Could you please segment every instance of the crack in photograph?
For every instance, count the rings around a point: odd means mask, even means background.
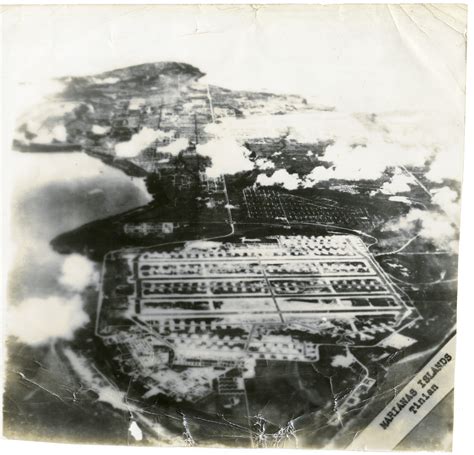
[[[353,5],[11,6],[3,11],[4,101],[3,142],[8,195],[9,257],[3,433],[9,439],[122,445],[393,450],[451,450],[452,436],[459,222],[464,139],[466,4]]]

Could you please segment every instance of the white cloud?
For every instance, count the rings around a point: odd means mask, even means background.
[[[98,277],[92,262],[77,253],[69,256],[64,260],[58,280],[67,292],[62,295],[52,295],[48,297],[31,297],[9,308],[8,313],[9,320],[7,325],[9,335],[15,336],[22,342],[33,345],[40,345],[61,338],[70,340],[77,329],[89,322],[89,317],[83,308],[83,301],[79,292],[84,290],[86,286],[97,281]]]
[[[249,151],[241,145],[232,137],[226,137],[212,140],[206,143],[197,146],[197,153],[212,158],[212,166],[206,170],[207,174],[211,177],[216,177],[222,174],[234,174],[238,172],[254,169],[254,164],[248,159]]]
[[[335,140],[339,138],[348,139],[362,139],[367,137],[367,129],[351,114],[340,112],[329,112],[312,111],[308,112],[292,113],[282,115],[254,115],[241,119],[228,117],[222,119],[220,124],[210,124],[206,126],[206,132],[212,135],[221,136],[230,136],[245,139],[268,137],[275,138],[286,135],[288,139],[311,143],[320,141]]]
[[[420,146],[416,147],[387,141],[379,134],[375,134],[366,143],[359,145],[338,141],[334,144],[328,146],[323,158],[326,162],[331,163],[331,167],[318,166],[308,175],[305,181],[305,186],[311,186],[319,182],[334,179],[355,181],[360,180],[375,180],[381,177],[387,168],[402,165],[422,166],[432,152],[428,149]]]
[[[415,184],[413,177],[405,174],[397,168],[396,172],[394,174],[389,182],[385,182],[380,189],[381,193],[389,195],[395,195],[401,193],[408,192],[411,190],[410,186]]]
[[[48,144],[54,141],[54,140],[62,142],[66,141],[67,137],[67,133],[66,129],[63,124],[59,124],[54,126],[54,127],[50,129],[46,128],[41,128],[36,132],[37,136],[32,141],[43,144]]]
[[[59,338],[72,339],[74,332],[89,321],[89,317],[84,311],[82,307],[82,300],[78,294],[71,297],[53,296],[46,298],[30,298],[22,302],[16,306],[11,306],[8,311],[8,329],[9,335],[15,336],[22,342],[33,345],[39,345]]]
[[[159,130],[155,130],[151,128],[143,127],[138,133],[134,134],[130,140],[126,142],[117,143],[115,146],[115,152],[117,156],[122,158],[133,157],[137,156],[144,149],[152,144],[155,140],[160,139],[168,138],[171,134]]]
[[[92,262],[85,257],[78,254],[72,254],[65,259],[63,263],[59,280],[60,284],[71,290],[80,291],[96,280],[96,273]]]
[[[458,126],[445,123],[434,113],[405,111],[375,114],[312,111],[275,116],[267,115],[254,115],[243,119],[225,118],[219,123],[206,126],[207,133],[219,137],[237,137],[241,140],[264,137],[275,138],[286,135],[287,140],[293,139],[303,143],[313,143],[333,141],[333,145],[328,146],[322,159],[329,163],[335,163],[333,167],[322,166],[316,167],[304,183],[305,186],[312,186],[318,182],[332,179],[351,180],[373,180],[379,178],[387,167],[400,166],[424,166],[428,160],[433,159],[426,177],[435,182],[440,182],[444,179],[460,180],[462,168],[462,143],[453,132]]]
[[[99,125],[93,125],[92,128],[92,133],[99,135],[103,135],[107,133],[110,129],[110,127],[106,127]]]
[[[457,147],[453,146],[437,152],[428,172],[427,171],[426,177],[433,182],[440,183],[445,179],[457,180],[457,181],[461,180],[463,167],[463,158],[462,153],[463,149],[461,145]]]
[[[337,355],[333,358],[331,362],[331,366],[336,367],[349,368],[352,364],[356,363],[356,359],[355,358],[352,354],[348,352],[346,355]]]
[[[30,132],[35,133],[45,124],[51,125],[55,121],[59,123],[63,118],[63,116],[69,113],[72,113],[75,108],[79,107],[83,103],[73,102],[62,102],[60,103],[52,101],[45,101],[44,98],[42,102],[34,106],[30,105],[28,109],[24,113],[18,120],[18,124],[26,123]],[[51,87],[56,87],[57,90],[64,89],[63,84],[57,85],[53,81]],[[28,96],[32,96],[32,93],[27,92]]]
[[[289,190],[293,190],[299,187],[300,181],[298,174],[291,174],[285,169],[280,169],[276,171],[269,177],[265,174],[259,174],[257,178],[256,183],[264,186],[281,185],[285,188]]]
[[[455,250],[457,249],[457,242],[458,230],[450,219],[443,213],[412,208],[407,214],[396,221],[387,225],[385,230],[393,232],[403,231],[408,236],[413,236],[417,235],[422,238],[430,241],[440,248]]]
[[[460,205],[459,196],[457,192],[448,187],[443,187],[433,191],[432,202],[440,207],[447,215],[451,220],[457,224],[459,224],[460,210]]]
[[[264,170],[273,169],[275,168],[275,164],[271,161],[268,160],[264,158],[259,158],[255,160],[255,167],[258,169]]]
[[[159,147],[158,151],[164,153],[169,153],[173,155],[178,155],[179,153],[187,148],[189,144],[188,140],[184,138],[179,138],[176,140],[171,142],[167,145]]]
[[[64,123],[66,115],[71,114],[73,110],[82,104],[75,102],[47,102],[44,101],[36,106],[31,106],[17,119],[15,119],[16,127],[26,123],[27,130],[36,136],[33,140],[33,142],[48,144],[55,140],[62,142],[67,141],[67,132]],[[28,144],[29,140],[23,134],[16,131],[15,134],[16,138]],[[37,93],[34,94],[27,90],[28,96],[34,99]],[[59,89],[62,85],[53,84],[50,86]],[[23,87],[20,95],[24,96],[23,90],[27,88]],[[14,102],[17,103],[17,98]]]

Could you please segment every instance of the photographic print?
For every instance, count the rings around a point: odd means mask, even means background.
[[[467,6],[452,4],[325,5],[156,5],[12,6],[4,8],[2,45],[4,82],[2,139],[8,211],[7,228],[8,288],[3,429],[6,438],[41,441],[122,445],[373,450],[450,450],[452,440],[459,221],[463,161]]]

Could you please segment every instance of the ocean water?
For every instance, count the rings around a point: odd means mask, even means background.
[[[12,152],[7,176],[11,181],[6,183],[10,191],[9,198],[11,202],[7,218],[7,253],[9,261],[9,285],[10,303],[15,304],[28,297],[42,297],[59,292],[58,276],[65,257],[52,250],[49,243],[55,236],[89,222],[117,214],[145,204],[151,200],[142,178],[130,178],[121,171],[113,168],[81,152],[73,153],[27,153]]]

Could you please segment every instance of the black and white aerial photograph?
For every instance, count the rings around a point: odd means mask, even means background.
[[[7,203],[5,252],[7,293],[4,345],[3,435],[6,439],[78,444],[180,447],[451,451],[452,442],[460,204],[463,167],[467,28],[467,5],[449,4],[203,5],[90,5],[8,6],[2,10],[3,103],[2,148]]]

